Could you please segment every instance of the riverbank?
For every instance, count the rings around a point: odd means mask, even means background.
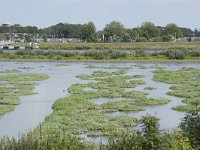
[[[155,51],[150,51],[152,52],[140,50],[132,52],[131,53],[126,51],[127,52],[112,50],[86,50],[82,52],[76,51],[68,51],[62,50],[64,51],[44,50],[39,50],[35,51],[29,50],[17,50],[19,51],[11,52],[1,52],[0,55],[0,60],[8,60],[29,61],[51,61],[82,62],[130,62],[145,61],[143,62],[154,61],[160,62],[165,61],[184,61],[188,62],[192,61],[195,62],[199,62],[200,60],[200,51],[196,50],[177,50]]]
[[[43,50],[47,50],[45,49],[52,50],[92,50],[90,49],[99,50],[111,50],[109,49],[116,50],[175,50],[183,50],[187,49],[192,50],[200,50],[200,42],[157,42],[150,42],[122,43],[79,43],[54,43],[40,42],[39,44],[38,42],[38,47]],[[27,46],[30,44],[28,43],[18,43],[15,45],[20,46]]]

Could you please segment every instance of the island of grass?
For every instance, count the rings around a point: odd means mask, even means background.
[[[4,115],[4,114],[13,110],[20,102],[20,96],[22,96],[35,94],[37,94],[33,92],[34,87],[37,83],[36,81],[47,79],[48,77],[47,75],[31,74],[8,74],[6,75],[0,75],[0,116]]]
[[[174,107],[173,109],[176,110],[180,111],[184,111],[188,112],[198,110],[196,111],[200,111],[200,69],[188,68],[184,68],[182,69],[177,71],[165,70],[159,70],[155,71],[154,77],[153,79],[158,82],[162,82],[170,84],[172,84],[171,91],[167,94],[183,98],[184,105]]]

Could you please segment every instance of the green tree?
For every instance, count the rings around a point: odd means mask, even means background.
[[[196,36],[200,36],[200,30],[199,30],[196,28],[195,27],[194,34]]]
[[[0,41],[5,41],[6,40],[6,36],[4,34],[0,33]]]
[[[193,147],[199,149],[200,147],[200,113],[197,111],[190,113],[186,114],[186,115],[183,119],[180,125],[180,127],[185,134],[189,139]]]
[[[87,42],[96,42],[97,41],[96,28],[93,22],[88,22],[90,23],[87,23],[83,25],[82,24],[81,33],[81,39]]]
[[[138,36],[139,38],[139,32],[135,29],[125,29],[125,33],[126,32],[125,34],[128,34],[128,36],[132,39],[130,40],[135,40]]]
[[[105,34],[105,37],[108,38],[106,39],[111,38],[111,40],[115,38],[116,40],[120,40],[125,34],[125,32],[124,25],[119,22],[115,21],[113,21],[111,22],[105,26],[104,30]]]
[[[143,149],[152,150],[157,150],[163,148],[161,147],[162,145],[162,141],[159,130],[159,125],[160,127],[158,120],[159,119],[153,116],[144,116],[141,121],[142,121],[143,125],[142,132],[143,132],[144,140],[142,145],[143,147]]]
[[[0,26],[0,33],[11,33],[11,28],[7,26]]]
[[[167,35],[173,37],[179,38],[183,36],[183,35],[180,29],[176,24],[172,23],[168,24],[167,24],[163,32],[163,35]]]
[[[192,148],[190,144],[189,139],[182,133],[184,132],[178,131],[174,131],[171,135],[171,149],[174,150],[192,150]]]
[[[158,28],[151,22],[144,22],[143,24],[142,22],[141,29],[143,33],[143,35],[141,35],[147,39],[147,40],[151,40],[151,39],[159,36],[160,35],[160,31],[159,28]]]

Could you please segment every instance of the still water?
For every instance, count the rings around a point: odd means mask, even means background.
[[[0,62],[0,75],[6,74],[1,72],[3,70],[13,69],[17,69],[22,71],[18,73],[34,73],[45,74],[49,75],[49,79],[41,81],[39,81],[35,88],[34,92],[39,93],[35,95],[24,96],[20,97],[21,101],[21,104],[17,106],[15,110],[1,117],[0,118],[0,137],[6,135],[10,137],[18,137],[19,133],[22,132],[27,131],[34,128],[44,121],[45,116],[49,115],[52,111],[51,107],[54,102],[59,98],[65,97],[69,95],[67,90],[72,84],[77,83],[84,83],[88,82],[76,78],[76,75],[81,74],[91,74],[93,71],[102,70],[104,69],[88,69],[84,63],[70,63],[69,66],[57,66],[61,63],[51,62]],[[171,110],[172,107],[182,104],[180,99],[176,97],[167,95],[165,94],[171,90],[169,88],[171,85],[156,82],[152,80],[153,76],[153,71],[161,67],[166,69],[173,70],[177,70],[186,67],[200,68],[200,64],[198,63],[193,64],[191,63],[173,64],[159,63],[158,64],[152,63],[147,64],[133,63],[92,63],[93,65],[100,66],[107,66],[114,65],[122,67],[132,67],[126,75],[131,75],[136,74],[145,76],[142,78],[146,83],[137,87],[133,89],[127,89],[130,90],[135,90],[144,91],[148,93],[148,97],[157,98],[167,98],[171,100],[169,104],[161,106],[145,107],[146,111],[143,111],[135,113],[131,112],[128,113],[116,112],[108,115],[114,115],[116,116],[121,115],[134,116],[139,118],[144,115],[149,114],[155,115],[160,118],[161,128],[170,130],[178,126],[180,120],[184,115],[184,113],[179,112]],[[95,102],[99,104],[104,103],[110,100],[97,99]],[[156,87],[152,90],[144,90],[145,87]],[[115,102],[122,99],[114,99]]]
[[[13,137],[18,137],[19,133],[25,131],[35,128],[38,124],[44,121],[45,116],[49,115],[52,111],[51,107],[55,100],[59,98],[65,97],[69,94],[67,90],[69,86],[75,83],[82,83],[84,82],[77,78],[75,76],[81,73],[92,73],[92,70],[85,68],[83,64],[73,64],[69,66],[63,66],[57,67],[55,63],[41,63],[25,62],[21,63],[9,62],[0,62],[1,66],[0,67],[1,70],[14,69],[18,69],[22,72],[19,73],[32,73],[47,74],[49,75],[49,79],[42,81],[38,82],[38,84],[35,88],[34,92],[39,93],[35,95],[24,96],[20,97],[21,101],[21,104],[17,106],[15,110],[7,114],[0,118],[0,137],[6,135],[10,137],[15,136]]]

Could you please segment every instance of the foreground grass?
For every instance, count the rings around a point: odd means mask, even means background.
[[[185,68],[177,71],[163,70],[161,70],[155,71],[154,80],[160,82],[168,83],[173,85],[171,88],[171,92],[167,93],[170,95],[171,95],[183,98],[184,105],[178,106],[173,108],[173,109],[181,111],[189,111],[200,110],[200,69],[189,68]]]
[[[68,136],[58,135],[53,135],[47,134],[42,131],[41,130],[39,135],[36,134],[31,131],[28,132],[28,133],[20,135],[18,139],[5,137],[0,140],[0,150],[81,150],[86,149],[86,145],[85,147],[77,138]]]
[[[3,115],[8,112],[12,111],[20,102],[20,96],[31,95],[31,94],[35,94],[37,93],[33,93],[34,86],[38,83],[35,81],[38,81],[43,80],[48,78],[48,76],[47,75],[31,74],[9,74],[7,75],[1,75],[0,78],[0,116]],[[8,72],[10,73],[10,71]]]
[[[29,132],[20,136],[17,140],[13,138],[11,139],[5,137],[0,140],[0,150],[91,150],[129,150],[133,149],[138,150],[196,150],[192,148],[200,148],[197,146],[191,145],[192,142],[184,134],[182,131],[174,131],[170,133],[167,132],[161,133],[159,129],[158,119],[154,117],[150,116],[146,116],[141,119],[141,123],[143,124],[142,131],[138,131],[137,133],[127,133],[121,134],[118,138],[114,137],[110,137],[108,142],[106,145],[102,144],[98,145],[90,144],[85,143],[87,142],[79,142],[78,138],[67,135],[65,135],[63,131],[62,134],[49,134],[42,131],[41,126],[39,134],[36,134],[32,132]]]

